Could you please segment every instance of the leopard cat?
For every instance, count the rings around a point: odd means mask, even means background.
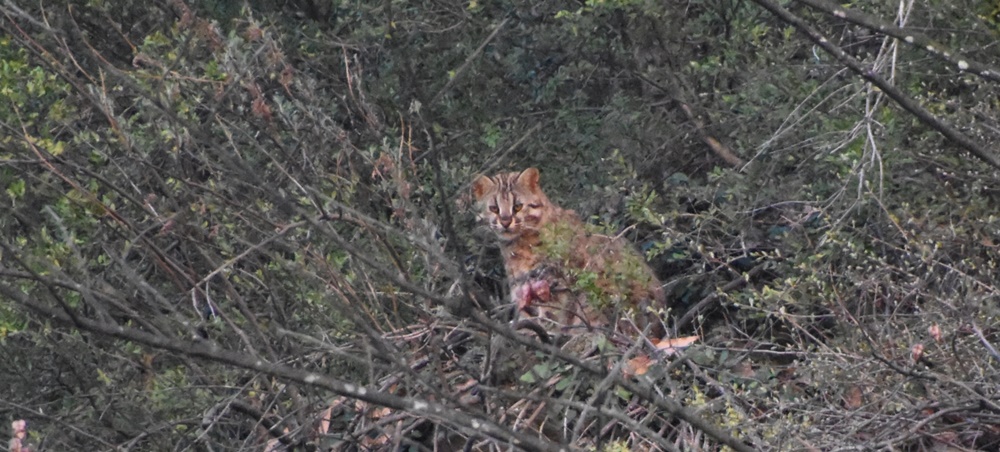
[[[534,167],[518,172],[501,173],[491,177],[479,175],[473,183],[473,193],[479,209],[478,215],[497,236],[504,261],[512,302],[517,306],[521,319],[536,322],[547,331],[568,334],[598,330],[610,331],[635,337],[644,331],[654,343],[664,335],[665,328],[659,314],[666,305],[662,285],[638,252],[622,238],[594,233],[580,219],[575,211],[561,208],[550,201],[539,185],[539,171]]]

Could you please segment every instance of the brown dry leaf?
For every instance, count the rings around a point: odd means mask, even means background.
[[[623,373],[625,377],[640,376],[648,372],[652,360],[647,356],[643,355],[644,356],[638,356],[629,360],[623,368]]]
[[[362,446],[369,450],[380,449],[389,444],[390,438],[387,434],[381,434],[374,437],[365,435],[367,436],[362,437],[361,442]]]
[[[923,344],[918,344],[911,346],[911,357],[914,363],[918,363],[920,359],[924,350]]]
[[[317,433],[320,435],[325,435],[329,432],[330,422],[332,415],[333,408],[338,404],[331,404],[325,411],[321,418],[321,421]]]
[[[263,30],[255,25],[251,25],[246,29],[244,33],[244,37],[248,42],[254,42],[262,39],[264,34]]]
[[[797,368],[795,366],[791,366],[781,370],[777,374],[777,378],[779,382],[787,383],[793,381],[796,377]]]
[[[375,408],[371,410],[369,414],[369,418],[374,419],[380,419],[389,415],[393,412],[389,407],[382,407],[380,408]]]
[[[385,180],[390,177],[395,168],[395,164],[390,155],[386,153],[382,153],[378,159],[373,164],[373,169],[371,174],[371,178]]]
[[[941,331],[939,325],[935,323],[931,325],[928,329],[930,336],[937,342],[941,343]]]
[[[256,97],[251,104],[251,112],[256,116],[266,121],[267,122],[271,122],[272,116],[272,112],[270,107],[262,97]]]
[[[464,392],[472,389],[478,385],[479,381],[473,378],[469,378],[466,382],[455,386],[455,390],[458,392]]]
[[[290,95],[292,94],[290,88],[291,83],[293,82],[294,70],[290,65],[286,64],[280,74],[279,78],[279,82],[283,87],[286,92]]]
[[[656,348],[663,352],[665,356],[670,356],[679,352],[688,347],[699,339],[701,337],[696,335],[692,336],[665,339],[656,344]]]
[[[853,385],[848,387],[843,396],[843,406],[850,410],[855,410],[861,407],[863,402],[863,391],[859,386]]]
[[[268,441],[265,446],[264,452],[278,452],[286,450],[284,446],[278,438],[275,438]],[[287,435],[289,433],[289,429],[285,428],[283,432]]]
[[[159,237],[167,234],[174,228],[175,224],[174,218],[169,218],[163,225],[158,233]]]
[[[957,432],[947,431],[936,433],[931,435],[931,437],[935,442],[930,450],[937,451],[945,451],[949,452],[967,450],[969,449],[962,449],[953,447],[959,440]]]
[[[750,378],[754,376],[754,372],[753,367],[749,360],[743,360],[735,364],[732,368],[732,372],[736,375],[746,378]]]

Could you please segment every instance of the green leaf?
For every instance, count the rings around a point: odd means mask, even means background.
[[[551,366],[545,363],[541,363],[533,366],[531,370],[520,377],[520,381],[527,383],[535,383],[540,379],[544,380],[552,376],[553,372]]]
[[[626,401],[631,399],[632,395],[633,394],[629,391],[621,387],[617,387],[615,391],[615,395],[621,399]]]
[[[26,184],[24,180],[19,178],[9,184],[6,190],[9,196],[13,199],[18,199],[24,196],[26,187]]]
[[[570,387],[575,383],[575,379],[568,375],[565,375],[559,380],[555,386],[556,391],[563,391]]]

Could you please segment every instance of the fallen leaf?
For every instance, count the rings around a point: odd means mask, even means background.
[[[742,360],[736,364],[732,367],[732,371],[734,374],[744,378],[750,378],[754,376],[754,372],[753,367],[749,360]]]
[[[652,360],[647,356],[643,355],[644,356],[638,356],[629,360],[623,368],[623,373],[625,377],[640,376],[648,372]]]
[[[371,410],[369,414],[369,418],[374,419],[380,419],[389,415],[392,414],[392,410],[387,407],[382,407],[380,408],[376,408]]]
[[[369,450],[376,449],[381,449],[385,446],[390,443],[390,437],[386,434],[381,434],[374,437],[370,435],[366,435],[361,438],[361,445]]]
[[[663,339],[656,344],[656,348],[662,352],[666,356],[670,356],[679,352],[688,347],[699,339],[701,337],[696,335],[695,336],[691,336],[676,338]]]
[[[268,441],[265,446],[264,452],[279,452],[286,449],[279,439],[275,438]],[[289,429],[285,428],[283,432],[287,435],[289,433]]]
[[[797,368],[793,366],[780,370],[777,374],[777,380],[785,383],[792,382],[796,377]]]
[[[850,410],[855,410],[861,407],[863,400],[863,393],[860,387],[853,384],[852,386],[848,387],[843,396],[843,401],[844,407]]]
[[[928,329],[930,336],[937,342],[941,342],[941,333],[939,325],[935,323],[931,325]]]
[[[914,363],[919,362],[923,352],[924,348],[923,344],[918,344],[911,346],[911,357]]]
[[[321,421],[317,431],[318,435],[326,435],[329,431],[330,425],[333,409],[336,404],[329,406],[325,411],[321,418]]]

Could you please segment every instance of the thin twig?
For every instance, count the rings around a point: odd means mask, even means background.
[[[451,87],[454,83],[464,72],[468,67],[479,55],[485,48],[498,34],[511,19],[506,18],[495,27],[493,31],[480,45],[473,53],[468,56],[464,62],[449,78],[448,82],[438,91],[427,105],[432,106],[436,104],[440,99]]]
[[[961,55],[921,34],[904,28],[882,22],[877,19],[855,10],[849,9],[825,0],[796,0],[799,2],[854,24],[897,39],[911,46],[923,49],[932,55],[953,65],[963,72],[968,72],[988,80],[1000,82],[1000,69],[966,58]]]
[[[679,330],[685,327],[699,315],[705,311],[719,299],[723,294],[741,287],[747,284],[749,280],[759,274],[765,267],[768,263],[761,263],[756,266],[746,273],[731,281],[717,291],[706,296],[690,309],[678,320],[675,328]]]
[[[674,103],[676,103],[687,119],[694,125],[695,131],[699,137],[711,151],[728,164],[733,167],[743,167],[744,161],[740,158],[731,150],[717,139],[706,132],[704,123],[699,119],[690,106],[684,99],[679,88],[675,86],[663,86],[657,83],[640,73],[635,73],[641,80],[662,91],[668,95]]]
[[[1000,354],[997,350],[987,339],[980,328],[974,323],[972,323],[972,327],[974,331],[984,346],[990,353],[994,358],[1000,361]]]
[[[527,450],[557,451],[563,448],[518,432],[513,432],[493,421],[468,411],[458,409],[434,401],[400,397],[386,392],[371,390],[366,387],[335,379],[326,375],[271,362],[242,353],[225,349],[213,342],[181,340],[152,334],[134,328],[82,318],[73,319],[64,312],[31,300],[23,292],[0,282],[0,293],[22,306],[57,322],[71,325],[81,330],[125,340],[152,347],[259,372],[302,384],[325,389],[337,394],[375,404],[406,411],[447,423],[470,433],[478,433],[511,443]]]
[[[929,127],[939,132],[945,137],[992,167],[1000,170],[1000,160],[995,154],[931,113],[920,105],[913,99],[885,80],[872,69],[866,67],[859,61],[848,54],[803,20],[771,0],[751,0],[757,4],[767,10],[805,35],[814,43],[864,79],[878,87],[901,107],[912,114],[919,120]]]

